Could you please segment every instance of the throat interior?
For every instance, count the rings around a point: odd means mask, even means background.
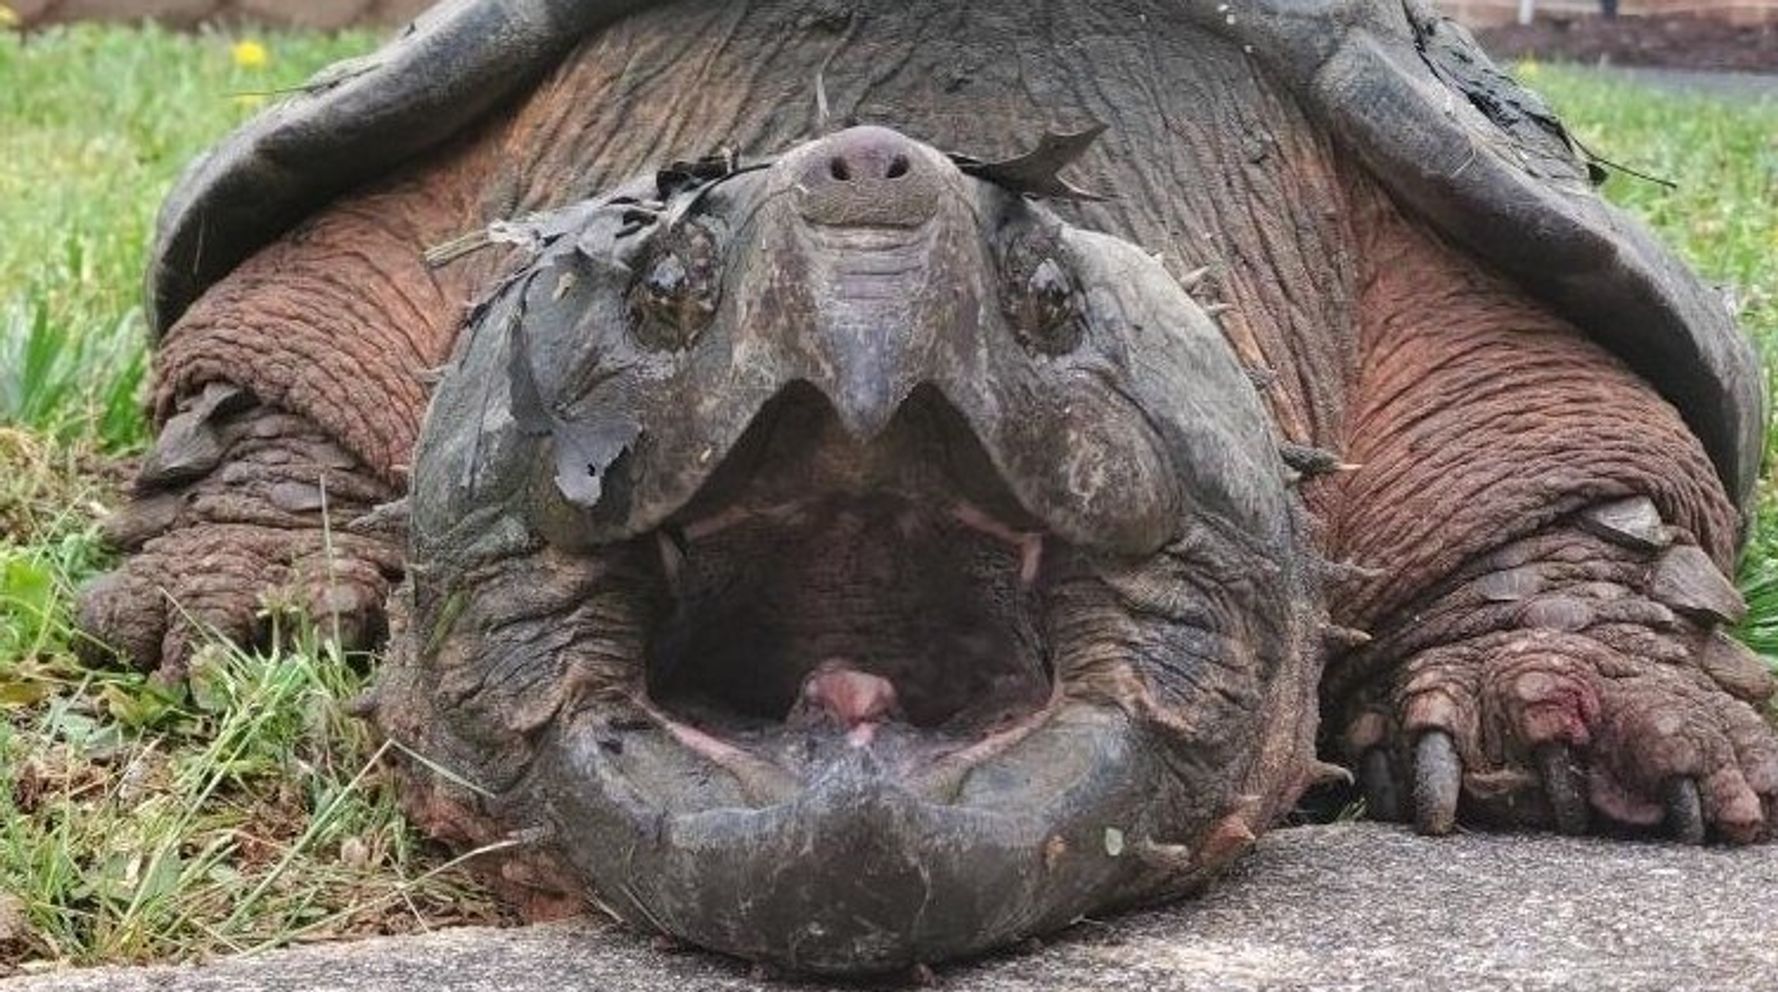
[[[1040,630],[1041,596],[1028,551],[948,508],[887,495],[827,498],[734,517],[712,533],[695,528],[661,536],[666,604],[651,636],[647,670],[651,697],[676,715],[715,732],[776,724],[819,724],[823,714],[811,686],[818,670],[863,673],[887,683],[880,719],[962,732],[985,728],[1039,708],[1049,696],[1049,679]]]

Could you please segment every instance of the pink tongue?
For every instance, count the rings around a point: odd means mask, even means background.
[[[823,662],[806,678],[801,691],[801,700],[796,709],[801,716],[823,713],[850,732],[856,744],[868,743],[874,727],[897,714],[897,697],[894,685],[888,679],[853,668],[849,660],[836,657]]]

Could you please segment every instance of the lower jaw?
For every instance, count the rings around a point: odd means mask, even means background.
[[[792,802],[812,787],[837,774],[872,778],[922,801],[941,805],[955,802],[971,778],[994,766],[995,760],[1047,726],[1069,706],[1057,685],[1047,702],[1015,720],[1003,723],[991,731],[965,736],[943,734],[897,721],[864,723],[845,729],[834,725],[794,733],[781,727],[770,744],[745,746],[680,720],[639,692],[636,707],[685,750],[711,762],[734,780],[746,805],[760,807]]]
[[[1178,861],[1157,872],[1156,852],[1175,851],[1202,798],[1188,796],[1168,775],[1149,736],[1120,712],[1075,702],[1048,707],[1041,723],[965,769],[944,789],[906,778],[873,748],[841,748],[800,788],[759,804],[719,773],[698,784],[694,768],[649,760],[681,746],[639,730],[614,750],[610,728],[588,715],[563,730],[558,746],[541,755],[537,781],[556,785],[539,793],[557,847],[610,910],[633,923],[725,952],[810,973],[845,974],[885,971],[967,955],[1066,926],[1086,912],[1181,892],[1201,875]]]

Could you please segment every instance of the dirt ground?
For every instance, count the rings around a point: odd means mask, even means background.
[[[1509,26],[1476,32],[1485,48],[1498,59],[1534,58],[1552,60],[1721,71],[1778,72],[1778,25],[1741,26],[1699,17],[1592,17],[1569,20],[1543,19],[1530,26]]]

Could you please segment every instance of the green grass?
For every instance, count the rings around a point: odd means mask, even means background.
[[[1564,67],[1522,63],[1519,74],[1543,93],[1582,142],[1595,152],[1636,171],[1676,183],[1677,189],[1619,173],[1605,187],[1606,196],[1642,217],[1710,282],[1732,288],[1741,308],[1740,321],[1766,355],[1769,382],[1776,367],[1771,358],[1778,345],[1778,192],[1778,98],[1757,102],[1726,102],[1719,98],[1664,93]],[[1778,433],[1768,433],[1768,464],[1778,452]]]
[[[375,762],[377,744],[348,714],[348,701],[366,685],[369,663],[320,649],[301,628],[265,657],[213,646],[199,657],[191,686],[170,690],[131,673],[85,668],[75,656],[70,615],[75,587],[109,565],[95,526],[147,435],[138,404],[145,367],[140,292],[144,254],[158,200],[183,164],[263,102],[261,94],[295,85],[325,63],[370,48],[370,35],[263,37],[266,65],[236,58],[234,37],[92,27],[0,38],[0,572],[0,894],[0,973],[21,960],[89,962],[192,957],[349,933],[384,932],[492,916],[488,900],[402,823]],[[1541,65],[1525,70],[1588,145],[1625,165],[1680,182],[1678,191],[1619,176],[1606,193],[1648,220],[1711,280],[1734,285],[1746,328],[1771,352],[1778,330],[1778,108],[1660,94]],[[1756,615],[1745,633],[1761,649],[1778,653],[1778,500],[1768,484],[1744,580]]]
[[[292,87],[332,61],[373,48],[374,35],[281,35],[264,39],[267,63],[257,68],[239,63],[230,37],[181,35],[162,31],[83,27],[31,35],[0,34],[0,403],[0,421],[21,424],[59,439],[96,441],[111,449],[127,448],[144,438],[144,425],[133,409],[143,370],[141,296],[144,251],[160,197],[185,163],[265,102],[267,93]]]
[[[192,685],[170,690],[133,673],[87,669],[74,655],[71,611],[76,587],[109,565],[95,526],[147,435],[139,404],[146,360],[140,291],[145,251],[159,199],[187,161],[266,101],[262,94],[298,84],[322,66],[375,45],[370,34],[262,36],[265,65],[242,64],[231,37],[83,26],[25,37],[0,35],[0,502],[0,781],[0,975],[21,961],[103,962],[187,958],[344,934],[400,931],[497,916],[489,900],[440,852],[423,846],[395,809],[368,729],[346,713],[368,680],[369,662],[318,648],[308,630],[292,630],[281,650],[256,658],[220,645],[204,650]]]

